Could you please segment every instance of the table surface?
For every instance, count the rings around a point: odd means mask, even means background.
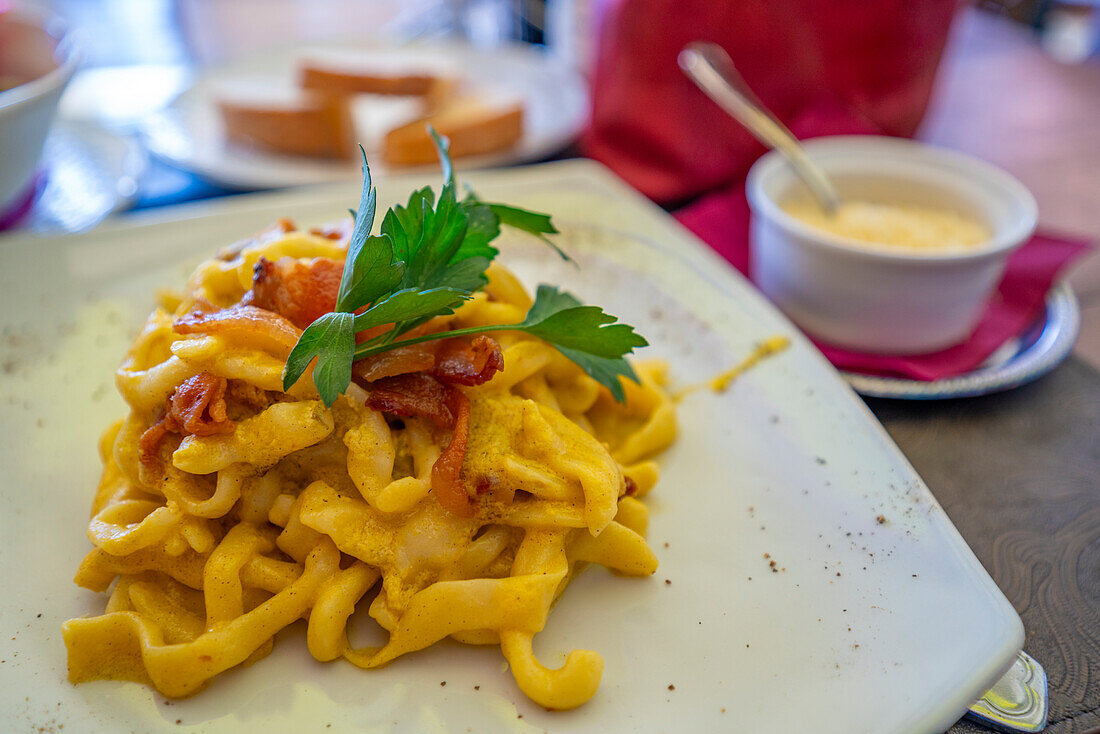
[[[1004,394],[964,400],[922,403],[871,400],[867,402],[924,479],[1024,621],[1027,651],[1046,668],[1050,688],[1049,733],[1078,734],[1100,730],[1100,372],[1100,252],[1089,255],[1070,277],[1083,310],[1083,329],[1073,358],[1039,382]],[[938,77],[937,92],[919,136],[978,155],[1011,171],[1036,194],[1044,227],[1098,238],[1100,225],[1100,59],[1078,66],[1061,65],[1045,55],[1025,30],[984,15],[971,13],[961,16]],[[952,734],[989,730],[964,721],[951,728]]]
[[[1012,392],[979,398],[937,402],[867,401],[908,457],[1024,621],[1027,650],[1045,667],[1050,684],[1050,734],[1100,733],[1100,481],[1100,262],[1100,252],[1086,258],[1070,278],[1083,308],[1083,330],[1075,355],[1051,375]],[[921,138],[976,154],[1011,171],[1037,195],[1044,227],[1098,238],[1100,228],[1100,60],[1069,67],[1049,59],[1023,29],[972,10],[960,16],[941,69],[933,102],[920,133]],[[106,62],[185,67],[189,60],[176,31],[153,43],[158,32],[164,35],[165,17],[150,10],[149,27],[140,27],[139,17],[122,30],[144,43],[116,45],[134,57]],[[137,203],[150,206],[229,193],[180,172],[157,165]],[[964,721],[951,728],[951,733],[989,731]],[[87,7],[71,0],[57,0],[62,11]],[[142,7],[168,7],[164,1]]]
[[[970,546],[1023,619],[1026,635],[1025,649],[1043,665],[1049,678],[1049,734],[1078,734],[1100,730],[1100,485],[1100,372],[1074,356],[1053,373],[1032,384],[1003,394],[961,400],[914,402],[867,400],[868,404],[925,481]],[[952,733],[988,731],[964,721],[951,728]]]

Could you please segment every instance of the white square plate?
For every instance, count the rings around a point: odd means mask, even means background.
[[[567,591],[535,645],[544,662],[555,665],[573,647],[599,650],[606,662],[602,685],[594,700],[573,712],[546,712],[517,690],[497,649],[441,644],[373,672],[311,660],[299,626],[280,634],[273,655],[248,668],[229,672],[192,699],[170,702],[136,683],[102,682],[70,686],[59,625],[69,617],[102,612],[104,600],[70,581],[89,545],[83,531],[98,472],[96,436],[124,408],[112,385],[114,368],[151,305],[155,288],[180,285],[192,266],[217,248],[285,215],[307,225],[337,218],[359,198],[356,185],[234,198],[124,219],[85,235],[46,240],[18,236],[0,242],[0,321],[3,325],[0,379],[0,573],[6,589],[0,600],[0,729],[82,731],[375,731],[766,732],[942,732],[1007,669],[1024,640],[1021,622],[914,471],[864,405],[798,331],[704,245],[596,164],[574,161],[468,176],[482,196],[552,212],[564,231],[559,240],[582,264],[576,270],[522,235],[508,236],[501,258],[529,284],[555,282],[637,326],[654,344],[646,352],[669,360],[677,383],[695,384],[738,362],[761,340],[780,333],[792,337],[792,348],[750,370],[722,395],[699,389],[680,401],[680,440],[662,458],[663,476],[652,495],[650,539],[662,565],[653,579],[626,579],[590,568]],[[406,195],[413,182],[394,178],[379,185],[383,207]]]

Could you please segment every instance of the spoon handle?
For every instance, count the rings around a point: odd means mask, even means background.
[[[687,76],[715,102],[738,121],[763,144],[776,149],[787,158],[799,176],[828,213],[833,213],[839,205],[839,195],[817,165],[811,162],[802,147],[785,125],[772,115],[749,88],[735,68],[728,54],[716,43],[696,41],[688,44],[679,54],[678,63]]]

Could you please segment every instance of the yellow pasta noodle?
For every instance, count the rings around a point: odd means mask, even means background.
[[[654,574],[658,561],[644,539],[649,513],[642,499],[658,482],[654,456],[674,442],[675,409],[664,388],[667,372],[661,363],[638,363],[639,384],[624,380],[627,402],[617,404],[607,389],[541,340],[512,331],[497,332],[504,369],[483,384],[458,388],[470,402],[469,433],[460,474],[475,507],[471,517],[455,515],[436,499],[432,470],[452,439],[451,431],[423,417],[400,417],[368,408],[366,391],[354,384],[328,408],[307,379],[284,394],[281,375],[290,348],[276,336],[198,326],[181,333],[173,325],[185,315],[246,303],[257,263],[282,259],[344,258],[345,243],[299,231],[252,242],[198,266],[182,292],[153,312],[115,375],[130,413],[105,431],[100,448],[104,468],[87,531],[93,548],[77,571],[76,583],[95,592],[110,592],[104,615],[64,623],[70,680],[119,679],[144,682],[169,697],[192,696],[221,672],[265,656],[277,632],[299,619],[307,619],[306,645],[318,661],[342,659],[362,668],[374,669],[449,637],[470,644],[499,644],[522,692],[544,707],[568,710],[592,698],[599,685],[604,663],[597,652],[573,649],[560,669],[547,668],[535,656],[531,647],[557,597],[586,564],[595,563],[628,577]],[[522,321],[533,300],[512,273],[493,264],[488,286],[445,321],[446,329]],[[202,429],[168,431],[165,415],[200,384],[210,393]],[[355,648],[348,642],[348,619],[361,608],[389,635],[378,648]]]

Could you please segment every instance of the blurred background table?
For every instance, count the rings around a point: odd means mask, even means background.
[[[1100,486],[1100,277],[1100,253],[1092,253],[1070,275],[1083,312],[1083,329],[1074,358],[1039,382],[999,396],[931,403],[868,401],[1024,619],[1028,650],[1047,668],[1051,689],[1050,733],[1100,732]],[[87,39],[87,63],[62,102],[63,119],[97,125],[119,136],[133,137],[143,117],[162,108],[187,86],[197,68],[285,40],[313,41],[380,29],[399,37],[457,33],[483,44],[506,38],[542,41],[546,14],[566,3],[511,3],[506,0],[376,0],[358,3],[338,0],[278,4],[294,12],[272,12],[268,0],[175,0],[54,0],[43,3],[70,21]],[[1065,46],[1066,19],[1047,15],[1046,48],[1035,31],[991,12],[971,8],[960,15],[939,74],[936,92],[918,137],[982,157],[1014,173],[1036,194],[1044,228],[1094,238],[1100,237],[1100,55],[1070,65],[1054,56],[1087,56],[1089,45]],[[126,207],[140,209],[237,193],[152,159],[136,174]],[[558,35],[558,45],[582,67],[592,54],[583,38]],[[1050,2],[1015,4],[1016,16],[1050,9]],[[952,732],[977,731],[977,727],[962,721]],[[585,18],[562,16],[579,28]],[[1100,27],[1094,7],[1090,21]]]

